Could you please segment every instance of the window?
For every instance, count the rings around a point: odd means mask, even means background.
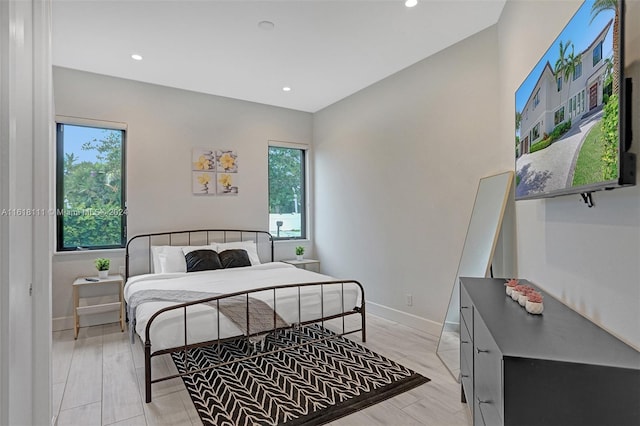
[[[577,95],[576,95],[569,100],[569,117],[571,118],[575,116],[576,114],[576,103]]]
[[[593,52],[593,66],[595,66],[602,58],[602,50],[603,42],[601,41],[594,47]]]
[[[540,123],[538,123],[533,127],[532,131],[531,140],[533,141],[537,140],[540,136]]]
[[[570,117],[574,117],[584,112],[584,98],[585,94],[584,89],[570,99],[569,107]]]
[[[557,90],[559,93],[562,89],[562,77],[561,77],[557,79]]]
[[[582,62],[578,62],[580,63],[576,64],[573,76],[573,81],[574,81],[581,77],[582,73]]]
[[[124,156],[125,130],[116,128],[85,125],[83,120],[74,120],[83,121],[83,125],[61,123],[57,124],[56,185],[57,229],[57,251],[67,251],[89,249],[123,248],[126,241],[125,177]],[[87,120],[87,123],[99,123]]]
[[[564,106],[563,106],[556,111],[554,115],[554,125],[558,125],[560,123],[564,121],[564,116],[565,110]]]
[[[535,94],[534,97],[533,101],[533,105],[534,109],[539,103],[539,95],[540,89],[538,89]]]
[[[306,147],[295,147],[295,143],[285,146],[269,145],[268,165],[269,169],[269,229],[274,238],[281,239],[306,239],[306,198],[305,194],[306,180]]]

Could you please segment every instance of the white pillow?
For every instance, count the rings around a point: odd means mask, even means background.
[[[152,253],[153,273],[185,272],[186,272],[186,262],[184,258],[184,254],[181,246],[151,246]]]
[[[159,253],[159,258],[160,268],[159,273],[184,272],[186,272],[186,263],[185,258],[181,251],[179,253],[163,252]]]
[[[244,241],[240,242],[218,243],[217,246],[217,252],[219,253],[225,250],[232,249],[244,249],[247,253],[250,261],[252,265],[258,265],[261,263],[257,251],[256,243],[252,241]]]

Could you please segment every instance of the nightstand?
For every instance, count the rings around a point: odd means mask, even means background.
[[[119,311],[119,321],[123,332],[125,327],[123,280],[122,275],[110,275],[104,279],[99,279],[96,277],[87,277],[98,281],[89,281],[84,277],[78,278],[73,282],[74,318],[74,324],[75,338],[77,339],[79,328],[79,322],[80,316],[115,311]],[[80,306],[80,298],[99,297],[103,296],[116,296],[118,301]]]
[[[299,268],[307,270],[311,270],[315,272],[320,272],[320,261],[313,259],[304,259],[300,260],[292,259],[282,260],[282,262],[293,265]]]

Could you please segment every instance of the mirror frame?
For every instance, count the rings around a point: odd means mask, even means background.
[[[507,204],[512,186],[514,171],[510,171],[484,177],[480,179],[473,208],[452,290],[446,315],[442,323],[442,328],[436,352],[438,356],[458,382],[460,369],[460,343],[459,280],[460,276],[485,277],[489,275],[498,240],[501,230]]]

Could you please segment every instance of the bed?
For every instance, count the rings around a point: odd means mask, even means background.
[[[266,335],[290,328],[299,328],[312,324],[325,325],[326,321],[342,319],[341,331],[326,334],[323,339],[355,333],[361,333],[362,342],[366,341],[365,300],[363,286],[355,280],[341,280],[281,262],[274,262],[274,243],[272,235],[264,231],[207,229],[201,230],[175,231],[138,235],[130,239],[126,246],[125,260],[126,282],[124,291],[130,331],[134,340],[136,334],[144,344],[145,362],[145,397],[147,403],[152,401],[152,384],[162,381],[195,373],[191,371],[162,377],[152,377],[151,360],[155,356],[177,352],[187,352],[194,347],[218,344],[233,339],[245,338],[253,344],[253,349],[244,359],[261,356],[265,351],[263,344]],[[345,329],[345,316],[360,315],[359,328]],[[217,258],[214,269],[209,269],[209,255]],[[309,344],[315,341],[299,342],[299,345]]]

